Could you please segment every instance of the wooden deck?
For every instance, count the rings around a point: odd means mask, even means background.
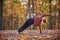
[[[0,30],[0,40],[60,40],[60,31],[58,30],[45,30],[41,31],[44,33],[40,34],[39,30],[26,30],[22,32],[24,34],[17,34],[17,30]]]

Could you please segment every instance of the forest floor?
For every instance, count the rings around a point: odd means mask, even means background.
[[[0,30],[0,40],[60,40],[60,30],[42,30],[42,35],[39,30],[26,30],[21,33],[23,34],[17,34],[17,30]]]

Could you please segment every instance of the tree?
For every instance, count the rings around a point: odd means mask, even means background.
[[[0,29],[1,31],[3,26],[2,25],[2,19],[3,7],[3,0],[0,0]]]

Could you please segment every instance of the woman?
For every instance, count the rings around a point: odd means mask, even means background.
[[[36,26],[41,26],[42,21],[45,22],[46,22],[45,16],[49,16],[51,14],[48,14],[44,15],[38,15],[33,18],[28,19],[23,25],[22,27],[18,29],[18,33],[20,33],[26,29],[28,27],[33,24]],[[40,29],[41,29],[41,28],[40,27]],[[41,32],[41,31],[40,30],[40,32]]]

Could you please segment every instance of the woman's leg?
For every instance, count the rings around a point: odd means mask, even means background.
[[[18,32],[22,32],[23,31],[28,27],[34,23],[34,19],[32,18],[31,18],[27,20],[22,27],[18,29]]]

